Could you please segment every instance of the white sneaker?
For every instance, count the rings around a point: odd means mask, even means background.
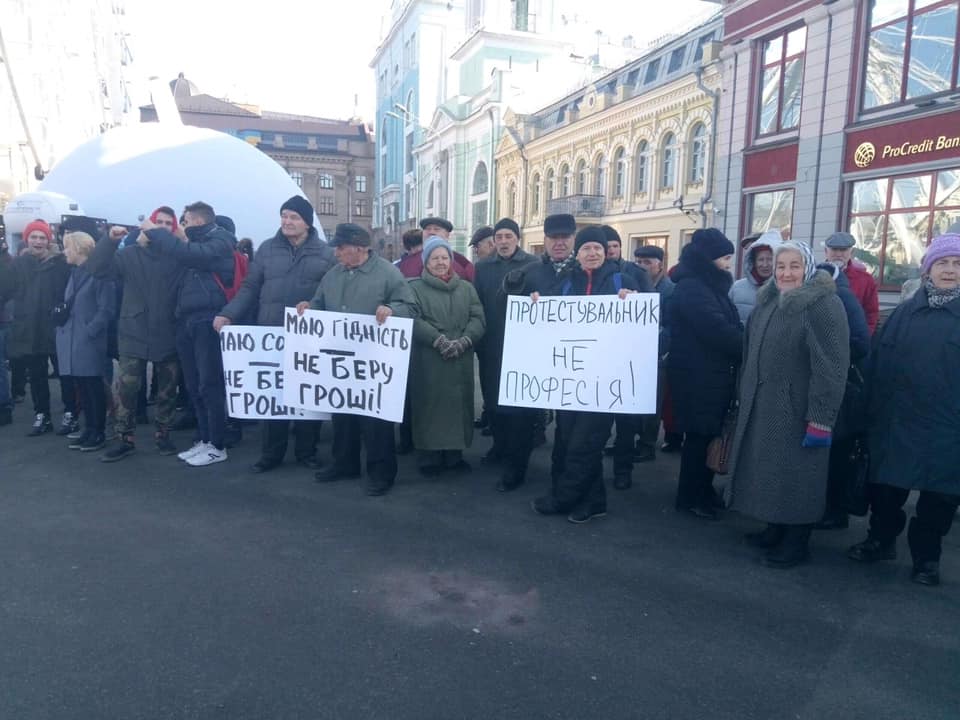
[[[181,460],[186,461],[197,454],[203,451],[207,448],[208,444],[198,440],[192,447],[182,452],[178,453],[177,457]]]
[[[226,450],[219,450],[208,443],[204,449],[186,460],[186,463],[191,466],[198,467],[205,466],[225,461],[228,457]]]

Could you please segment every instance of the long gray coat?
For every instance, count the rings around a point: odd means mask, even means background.
[[[99,377],[103,375],[107,361],[107,337],[109,324],[116,313],[116,287],[114,282],[94,277],[81,265],[73,269],[65,294],[66,302],[72,302],[69,318],[64,325],[56,329],[56,342],[59,371],[61,375],[80,377]]]
[[[761,287],[747,327],[739,393],[740,407],[731,458],[732,506],[737,511],[770,523],[805,524],[818,522],[824,510],[830,448],[806,448],[801,445],[808,421],[832,427],[842,401],[849,364],[849,332],[844,308],[836,293],[836,286],[828,274],[819,270],[805,286],[782,295],[772,280]]]

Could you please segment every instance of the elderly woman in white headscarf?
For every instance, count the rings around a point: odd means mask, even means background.
[[[453,266],[454,256],[451,246],[439,236],[431,236],[424,243],[422,254],[424,269],[419,279],[410,280],[413,296],[414,340],[410,376],[411,421],[414,446],[420,451],[419,466],[424,475],[435,475],[445,471],[469,471],[470,467],[462,456],[462,451],[470,446],[472,441],[474,410],[474,347],[482,338],[485,328],[485,318],[479,298],[472,284],[459,277]]]
[[[764,531],[747,535],[748,543],[766,550],[765,565],[786,569],[807,560],[810,531],[824,513],[831,432],[841,404],[849,365],[849,331],[845,312],[831,275],[816,268],[811,248],[804,243],[786,242],[774,249],[774,281],[761,287],[746,330],[744,355],[739,386],[739,412],[731,459],[733,509],[768,523]]]

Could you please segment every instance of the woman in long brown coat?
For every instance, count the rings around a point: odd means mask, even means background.
[[[772,567],[789,568],[807,559],[810,530],[822,515],[825,503],[831,431],[842,401],[849,362],[849,332],[845,312],[832,277],[816,269],[811,249],[803,243],[787,242],[775,249],[774,277],[759,290],[756,306],[748,321],[739,390],[739,412],[732,454],[732,508],[769,524],[764,531],[748,535],[749,544],[768,550],[764,563]]]

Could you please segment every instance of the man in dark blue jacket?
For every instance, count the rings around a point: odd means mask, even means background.
[[[216,224],[216,216],[212,207],[201,201],[185,207],[184,228],[188,242],[183,242],[166,229],[145,221],[138,242],[141,246],[154,246],[161,254],[174,258],[183,270],[178,288],[175,313],[177,350],[198,425],[194,446],[177,456],[191,466],[205,466],[227,460],[225,447],[226,411],[225,390],[218,332],[213,327],[213,319],[226,303],[225,288],[233,285],[235,238],[226,230]]]

